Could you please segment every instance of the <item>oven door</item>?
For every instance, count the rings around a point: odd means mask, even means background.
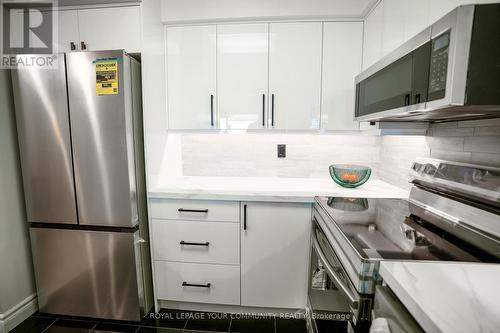
[[[348,277],[338,258],[330,245],[326,236],[317,223],[313,220],[312,245],[310,264],[309,287],[308,294],[310,307],[311,323],[313,330],[317,333],[316,320],[325,320],[348,321],[355,325],[360,321],[367,322],[370,320],[370,314],[372,303],[372,298],[368,296],[360,295]]]

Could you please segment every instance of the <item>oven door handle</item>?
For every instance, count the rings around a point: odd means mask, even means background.
[[[345,286],[343,282],[337,275],[331,266],[326,259],[326,258],[319,245],[316,235],[313,235],[313,243],[314,249],[318,255],[319,259],[320,259],[332,280],[339,290],[347,297],[350,302],[352,307],[357,308],[359,301],[359,296],[353,294],[349,288]]]

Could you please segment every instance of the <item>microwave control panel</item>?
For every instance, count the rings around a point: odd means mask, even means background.
[[[450,32],[448,31],[433,39],[432,41],[431,58],[430,65],[429,86],[428,90],[429,94],[429,99],[432,100],[443,98],[445,93],[447,76],[449,44],[450,38]]]

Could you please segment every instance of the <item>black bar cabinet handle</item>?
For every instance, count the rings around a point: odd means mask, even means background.
[[[210,100],[211,116],[211,126],[214,126],[214,95],[212,95],[214,94],[210,95]]]
[[[410,104],[410,96],[411,98],[410,94],[406,94],[405,97],[405,106],[411,105]]]
[[[201,246],[207,246],[207,247],[209,246],[209,242],[202,242],[204,243],[198,242],[190,242],[180,241],[179,245],[184,245]]]
[[[275,97],[273,93],[271,96],[271,126],[275,127],[274,126],[274,101]]]
[[[85,42],[81,41],[81,50],[86,50],[87,47],[86,46]]]
[[[418,104],[421,102],[421,94],[419,93],[415,95],[415,103]]]
[[[76,46],[74,42],[70,42],[70,47],[71,51],[72,51],[76,50]]]
[[[265,94],[262,94],[262,125],[264,128],[265,124]]]
[[[178,212],[184,212],[201,213],[208,213],[208,209],[188,209],[180,208],[179,207]]]
[[[211,287],[211,283],[201,284],[197,284],[189,283],[184,281],[182,284],[182,286],[187,287],[185,286],[190,287],[194,287],[209,288]]]
[[[243,229],[246,230],[247,230],[247,207],[246,203],[243,207]]]

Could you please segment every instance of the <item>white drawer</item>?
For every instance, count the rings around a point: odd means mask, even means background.
[[[239,305],[240,303],[240,266],[184,263],[159,261],[155,261],[155,280],[158,299],[176,301],[205,303]]]
[[[152,233],[153,237],[154,255],[154,260],[161,260],[187,262],[202,263],[227,264],[239,264],[239,243],[240,237],[239,224],[233,223],[188,221],[168,220],[153,220],[153,229]]]
[[[150,199],[151,209],[151,214],[152,218],[183,220],[211,221],[232,222],[239,222],[239,202],[235,201],[218,201],[196,200],[161,199],[160,199]]]

